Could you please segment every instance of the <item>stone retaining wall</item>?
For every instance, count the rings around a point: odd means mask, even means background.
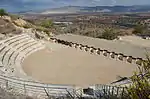
[[[139,57],[129,56],[125,55],[122,53],[112,52],[108,50],[99,48],[96,48],[92,46],[85,45],[72,42],[67,42],[69,41],[62,40],[55,38],[51,38],[49,39],[56,43],[62,44],[70,47],[77,48],[84,51],[89,52],[93,54],[102,55],[106,57],[107,57],[118,60],[126,62],[135,64],[140,65],[142,65],[145,60]]]

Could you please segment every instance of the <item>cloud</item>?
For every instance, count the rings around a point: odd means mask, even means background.
[[[134,5],[141,4],[150,4],[150,0],[10,0],[12,1],[8,0],[0,0],[0,5],[5,3],[12,4],[12,5],[17,3],[24,4],[28,4],[32,3],[39,4],[41,3],[41,5],[44,4],[50,4],[52,3],[56,5],[61,4],[59,5],[63,4],[66,5],[64,4],[73,5],[113,5],[111,4],[116,5],[114,4],[119,5],[132,5],[136,4]]]

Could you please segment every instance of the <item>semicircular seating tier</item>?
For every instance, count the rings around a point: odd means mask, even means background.
[[[21,67],[21,65],[24,59],[31,54],[37,51],[45,48],[44,44],[41,42],[34,39],[28,35],[26,34],[20,34],[22,35],[17,35],[7,39],[0,41],[0,73],[1,71],[5,74],[6,72],[6,74],[10,72],[12,75],[16,76],[16,72],[18,76],[18,74],[25,76],[24,77],[26,76]],[[4,83],[3,86],[7,87],[5,81],[9,81],[12,83],[9,83],[14,90],[16,91],[19,89],[27,89],[24,91],[29,91],[25,93],[28,94],[45,96],[47,95],[46,91],[52,91],[48,94],[54,96],[59,94],[60,95],[69,95],[73,94],[74,95],[75,90],[74,86],[61,86],[55,85],[43,84],[36,82],[23,81],[16,79],[9,78],[8,76],[0,75],[0,80],[1,86],[3,82]],[[111,54],[109,50],[101,50],[101,48],[89,47],[89,45],[83,43],[83,46],[81,43],[83,42],[77,43],[71,43],[75,41],[63,40],[59,40],[61,39],[55,41],[59,41],[61,44],[68,45],[71,47],[79,48],[79,49],[87,51],[90,51],[91,53],[96,52],[97,54],[101,54],[105,56],[108,56],[109,53],[112,59],[116,53],[111,52]],[[118,58],[121,60],[123,55],[122,54],[118,55],[117,53]],[[127,57],[129,61],[132,58],[128,57]],[[94,86],[96,90],[96,88],[98,87]],[[3,81],[1,80],[2,78],[3,80]],[[109,86],[108,86],[109,88],[111,87]],[[34,91],[35,93],[32,92]]]
[[[13,73],[14,71],[15,73],[16,67],[18,71],[16,72],[21,72],[20,73],[25,75],[21,68],[21,64],[25,58],[29,55],[34,52],[42,49],[46,47],[40,42],[34,39],[28,35],[26,34],[22,34],[20,35],[14,36],[5,40],[0,41],[0,64],[2,65],[0,69],[4,72],[8,71]]]

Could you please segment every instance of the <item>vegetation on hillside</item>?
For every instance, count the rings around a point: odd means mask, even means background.
[[[27,28],[32,28],[37,31],[42,32],[42,30],[45,34],[46,32],[46,35],[50,36],[52,29],[56,28],[53,26],[53,24],[52,20],[48,19],[36,20],[27,20],[29,19],[25,20],[28,22],[26,23],[31,23],[24,26],[22,27]]]
[[[4,9],[0,9],[0,16],[8,15],[8,14]]]
[[[78,23],[74,24],[66,26],[66,28],[62,30],[61,34],[62,33],[69,33],[74,34],[87,36],[97,38],[101,38],[111,40],[116,39],[120,34],[119,35],[120,30],[118,30],[114,27],[108,26],[109,27],[102,25],[96,25],[88,23],[83,23],[79,24]]]
[[[136,71],[134,74],[131,78],[132,83],[127,89],[129,95],[131,99],[150,99],[150,58],[147,54],[147,59],[144,63],[143,61],[143,66],[139,66],[139,70],[138,74]]]
[[[40,24],[41,26],[46,28],[50,28],[54,25],[53,24],[52,20],[50,20],[46,19],[48,20],[43,20]]]
[[[8,36],[10,34],[17,34],[21,33],[21,30],[15,28],[13,24],[11,22],[1,19],[0,20],[0,26],[1,24],[0,30],[0,34],[7,35]]]
[[[113,40],[118,38],[118,33],[114,31],[114,30],[110,28],[111,29],[104,29],[104,32],[100,35],[102,36],[97,37],[100,38],[109,40]]]
[[[147,27],[139,24],[135,26],[133,32],[133,34],[144,34],[146,28]]]
[[[133,31],[131,32],[134,34],[140,36],[150,36],[150,31],[148,26],[144,25],[137,24],[139,25],[135,26]]]

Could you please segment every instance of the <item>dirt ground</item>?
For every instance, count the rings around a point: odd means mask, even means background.
[[[48,43],[47,48],[43,50],[41,50],[32,54],[25,59],[23,63],[23,68],[25,72],[26,72],[28,76],[31,76],[37,80],[38,80],[45,83],[54,84],[67,84],[84,86],[88,85],[97,84],[108,84],[116,80],[117,76],[130,76],[135,69],[136,69],[136,65],[131,64],[117,60],[112,59],[101,55],[91,54],[89,52],[85,52],[82,50],[71,48],[58,44],[52,43]]]
[[[128,44],[132,44],[138,46],[145,47],[146,48],[150,48],[150,40],[143,39],[137,36],[121,36],[121,39],[117,41],[122,41],[128,43]]]

